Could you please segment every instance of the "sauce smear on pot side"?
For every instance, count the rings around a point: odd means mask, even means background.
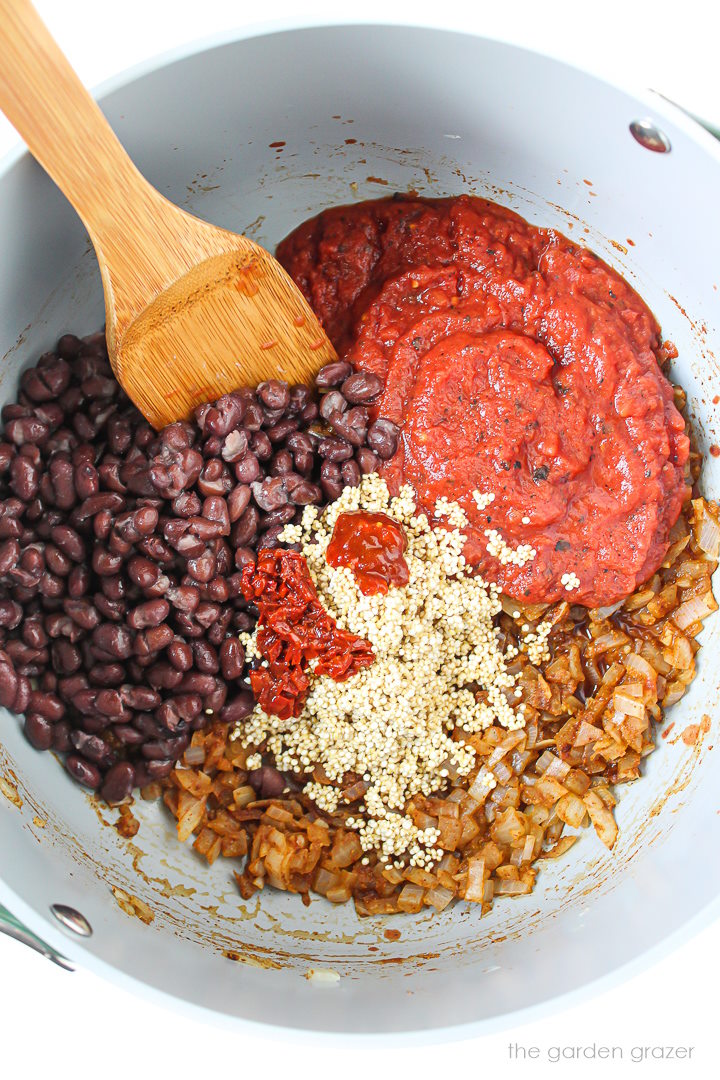
[[[597,256],[552,230],[536,228],[508,210],[478,198],[465,196],[440,200],[400,197],[329,209],[301,226],[279,246],[278,256],[310,301],[342,356],[364,371],[379,375],[385,388],[373,411],[402,428],[398,452],[381,468],[392,490],[409,481],[429,516],[441,496],[459,503],[468,517],[466,557],[510,596],[530,602],[551,602],[562,598],[589,606],[609,605],[628,595],[660,566],[685,495],[689,442],[669,384],[657,364],[662,342],[657,322],[635,291]],[[523,546],[536,550],[531,561],[510,559],[506,551]],[[499,555],[488,552],[489,533],[505,542]],[[472,497],[476,493],[495,496],[491,502]]]

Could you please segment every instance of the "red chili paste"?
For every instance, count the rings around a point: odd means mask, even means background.
[[[408,567],[403,555],[407,544],[405,533],[401,525],[385,514],[360,511],[340,514],[336,522],[331,540],[325,553],[328,565],[348,567],[352,570],[361,591],[366,595],[387,594],[389,586],[401,587],[407,584],[409,579]]]
[[[375,372],[386,381],[376,413],[402,426],[399,452],[382,468],[392,490],[409,480],[427,513],[440,495],[459,502],[470,520],[465,556],[510,596],[533,602],[567,599],[590,606],[610,604],[628,595],[660,566],[684,497],[689,444],[670,384],[659,369],[660,331],[654,317],[635,291],[597,256],[553,230],[536,228],[508,210],[475,197],[434,200],[404,197],[329,209],[301,226],[279,246],[278,256],[308,298],[340,352],[360,369]],[[530,543],[538,552],[532,563],[503,565],[486,551],[485,529],[497,529],[511,548]],[[471,497],[475,489],[496,497],[482,512]],[[567,593],[560,578],[573,571],[580,587]]]
[[[356,635],[340,629],[321,604],[308,570],[306,560],[301,554],[277,549],[263,549],[258,554],[257,565],[249,564],[243,569],[241,582],[244,598],[258,607],[257,646],[266,663],[250,671],[251,686],[257,702],[265,712],[283,719],[300,715],[310,684],[307,672],[309,661],[316,659],[315,675],[327,675],[337,681],[343,681],[374,661],[371,643]]]

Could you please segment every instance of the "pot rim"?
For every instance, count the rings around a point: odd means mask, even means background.
[[[632,80],[620,80],[608,77],[599,66],[584,67],[571,62],[561,52],[532,49],[516,43],[509,35],[489,35],[448,25],[437,18],[421,16],[412,21],[390,15],[380,17],[368,15],[366,20],[354,13],[346,17],[341,12],[332,20],[318,15],[296,16],[254,21],[248,24],[197,38],[160,52],[125,68],[90,88],[93,97],[99,100],[146,75],[203,52],[240,41],[290,31],[343,28],[376,28],[422,29],[460,35],[510,47],[516,51],[547,58],[581,75],[588,76],[637,100],[660,116],[678,126],[720,164],[720,143],[704,123],[658,91],[644,87]],[[0,158],[0,181],[8,169],[30,152],[20,138]],[[711,126],[720,124],[720,117],[708,122]]]
[[[720,918],[720,894],[671,934],[612,971],[570,991],[496,1017],[422,1031],[363,1034],[304,1029],[257,1021],[221,1013],[155,988],[96,957],[84,944],[69,937],[48,915],[42,915],[26,903],[0,878],[0,901],[34,933],[63,956],[97,976],[129,992],[190,1019],[263,1038],[277,1035],[290,1042],[329,1046],[379,1046],[429,1045],[499,1034],[583,1003],[609,990],[652,966]],[[489,35],[446,24],[438,18],[420,17],[411,21],[391,15],[380,17],[339,14],[331,20],[317,15],[297,15],[254,22],[194,39],[153,55],[109,77],[91,89],[98,101],[149,74],[196,55],[252,38],[302,30],[368,27],[429,30],[464,36],[511,48],[515,51],[549,59],[571,71],[628,95],[658,118],[676,126],[720,166],[720,143],[702,123],[657,91],[606,76],[600,67],[581,67],[555,51],[531,49],[514,41],[509,36]],[[0,157],[0,181],[24,156],[30,156],[25,144],[20,140]]]

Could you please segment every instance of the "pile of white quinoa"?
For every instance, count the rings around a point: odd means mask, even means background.
[[[357,831],[364,851],[376,850],[386,860],[407,856],[412,865],[426,866],[441,856],[436,828],[418,829],[403,811],[412,795],[432,795],[445,785],[450,768],[457,777],[477,772],[474,749],[461,738],[497,724],[509,730],[524,726],[523,707],[512,704],[520,692],[506,666],[518,653],[512,645],[502,652],[493,620],[501,609],[498,587],[470,571],[462,552],[466,537],[460,530],[467,522],[463,509],[445,499],[437,502],[434,515],[446,523],[433,526],[424,513],[417,513],[414,491],[408,484],[392,499],[384,480],[372,473],[356,488],[348,488],[320,514],[314,506],[305,508],[301,525],[286,526],[279,541],[299,544],[321,601],[340,627],[371,641],[376,661],[342,683],[325,676],[313,679],[301,716],[282,720],[256,707],[251,716],[238,724],[232,735],[248,747],[263,747],[281,771],[308,774],[318,765],[330,783],[308,782],[303,791],[322,809],[332,813],[343,806],[341,782],[348,771],[358,774],[368,786],[362,802],[345,824]],[[339,514],[361,510],[386,513],[405,528],[408,585],[375,595],[363,595],[350,568],[328,566],[325,553]],[[525,643],[532,653],[545,654],[548,629],[541,624]],[[255,633],[240,636],[250,659],[257,654]],[[249,768],[258,767],[263,760],[257,752],[248,759]],[[488,771],[485,782],[489,790],[496,782]]]

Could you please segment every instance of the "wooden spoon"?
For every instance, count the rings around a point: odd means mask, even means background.
[[[255,242],[195,218],[168,201],[141,176],[28,0],[0,0],[0,105],[34,155],[71,202],[87,228],[99,260],[105,296],[108,350],[113,370],[124,389],[156,429],[188,415],[197,404],[238,388],[273,377],[309,383],[322,365],[336,358],[332,345],[298,289],[279,264]]]

